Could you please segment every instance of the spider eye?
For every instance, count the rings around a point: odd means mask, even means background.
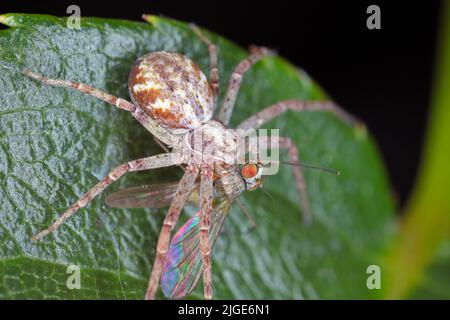
[[[255,177],[258,173],[258,166],[254,164],[247,164],[242,167],[241,172],[242,176],[246,179],[249,179]]]

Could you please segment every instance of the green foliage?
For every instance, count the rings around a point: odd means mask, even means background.
[[[405,209],[404,218],[392,251],[389,257],[389,272],[386,282],[389,286],[387,297],[392,298],[433,298],[450,299],[450,230],[450,199],[449,195],[450,185],[450,90],[450,3],[446,2],[443,6],[438,54],[438,60],[436,65],[432,104],[422,162],[415,189]]]
[[[127,210],[107,208],[104,203],[105,196],[117,188],[145,183],[157,183],[171,181],[180,177],[180,169],[173,168],[129,175],[119,181],[63,225],[58,231],[37,243],[32,243],[29,237],[47,226],[61,213],[115,166],[128,160],[161,152],[148,133],[128,114],[93,98],[71,90],[46,86],[25,77],[11,69],[0,68],[0,298],[87,298],[133,299],[143,297],[155,252],[156,240],[165,210]],[[242,196],[243,202],[257,220],[258,226],[253,232],[244,233],[249,223],[237,207],[233,207],[213,252],[213,277],[216,298],[280,299],[337,298],[370,298],[376,295],[366,287],[366,267],[372,264],[383,265],[382,256],[390,240],[393,205],[385,173],[373,141],[363,130],[350,127],[326,113],[299,114],[289,112],[268,124],[267,128],[279,128],[281,134],[292,137],[299,146],[304,163],[340,169],[341,175],[335,176],[311,170],[305,172],[315,221],[308,226],[302,224],[299,204],[290,167],[282,167],[278,175],[265,179],[265,188],[274,201],[261,191],[248,192]],[[0,32],[0,64],[20,70],[26,68],[53,78],[69,79],[86,83],[128,100],[127,77],[133,61],[147,52],[164,50],[183,53],[195,61],[206,71],[209,65],[208,50],[183,23],[157,17],[153,26],[146,23],[92,18],[82,19],[82,30],[67,29],[64,19],[40,15],[11,14],[0,16],[0,21],[12,28]],[[321,89],[303,72],[279,57],[268,57],[258,63],[245,77],[232,120],[233,126],[268,105],[283,99],[325,99]],[[219,48],[221,87],[225,87],[233,67],[247,55],[245,51],[217,35],[209,34]],[[81,265],[81,290],[69,290],[66,286],[68,264]],[[190,298],[202,298],[202,288],[200,284]]]

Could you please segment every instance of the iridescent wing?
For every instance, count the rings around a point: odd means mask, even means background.
[[[120,190],[110,195],[106,199],[106,204],[111,207],[118,208],[156,208],[169,207],[172,200],[178,187],[178,182],[171,182],[171,183],[148,185],[128,188]],[[192,202],[192,199],[188,200]],[[194,190],[198,187],[196,186]]]
[[[172,239],[166,258],[161,279],[161,283],[162,289],[165,295],[170,298],[181,298],[190,293],[195,287],[202,274],[202,259],[200,249],[200,234],[199,225],[201,212],[199,211],[184,224],[177,232]],[[178,186],[178,182],[172,182],[172,183],[149,185],[128,188],[120,190],[110,195],[106,198],[106,202],[110,207],[121,208],[160,208],[169,206],[176,192]],[[217,196],[214,198],[209,237],[212,247],[219,234],[225,218],[228,213],[231,203],[227,198]],[[188,201],[192,203],[198,203],[198,192],[199,184],[197,183],[192,191]]]
[[[195,287],[202,274],[202,258],[200,248],[200,233],[199,226],[201,211],[199,211],[182,226],[173,237],[165,261],[161,278],[161,285],[164,295],[169,298],[182,298],[191,292]],[[216,198],[217,203],[212,211],[209,237],[212,248],[219,234],[225,218],[228,213],[231,203],[228,199],[222,198]]]

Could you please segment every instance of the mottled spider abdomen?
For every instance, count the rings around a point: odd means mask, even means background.
[[[205,75],[193,61],[186,57],[177,53],[159,52],[154,52],[139,58],[135,63],[130,73],[129,80],[129,89],[132,100],[136,104],[162,125],[171,129],[194,129],[211,119],[213,110],[213,96],[211,88]]]

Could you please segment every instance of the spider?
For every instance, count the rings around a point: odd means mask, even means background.
[[[111,184],[127,173],[179,165],[183,167],[184,173],[175,190],[157,242],[156,254],[145,298],[154,300],[171,242],[171,233],[175,226],[182,210],[196,184],[200,184],[198,192],[200,248],[205,299],[212,299],[213,293],[211,267],[211,253],[210,228],[214,194],[220,191],[230,202],[245,190],[254,190],[261,186],[262,167],[260,163],[248,163],[241,166],[225,161],[227,154],[212,157],[204,152],[209,146],[220,150],[225,145],[232,154],[246,139],[240,132],[260,127],[270,120],[290,110],[297,112],[310,111],[328,111],[351,125],[357,120],[331,101],[309,101],[287,100],[271,105],[242,122],[236,128],[241,130],[229,132],[227,128],[244,74],[251,66],[270,53],[267,48],[250,46],[249,55],[237,65],[231,75],[224,99],[216,116],[213,116],[218,104],[219,82],[218,58],[216,46],[194,25],[190,25],[192,31],[208,47],[210,62],[209,80],[196,64],[186,56],[172,52],[151,52],[138,59],[134,64],[129,75],[128,85],[131,102],[104,92],[85,84],[66,80],[48,78],[28,70],[22,71],[26,75],[47,85],[72,88],[102,100],[120,109],[127,111],[159,141],[167,152],[127,162],[115,168],[62,214],[56,220],[51,226],[31,238],[35,241],[42,238],[55,230],[78,210],[84,207],[95,197]],[[310,220],[311,216],[309,200],[301,166],[292,166],[304,220]],[[298,149],[294,142],[288,137],[279,137],[279,147],[287,149],[291,164],[300,164]],[[200,149],[195,144],[195,136],[200,133],[202,137]],[[192,150],[202,150],[199,155],[191,152]],[[271,148],[270,142],[265,148]]]

